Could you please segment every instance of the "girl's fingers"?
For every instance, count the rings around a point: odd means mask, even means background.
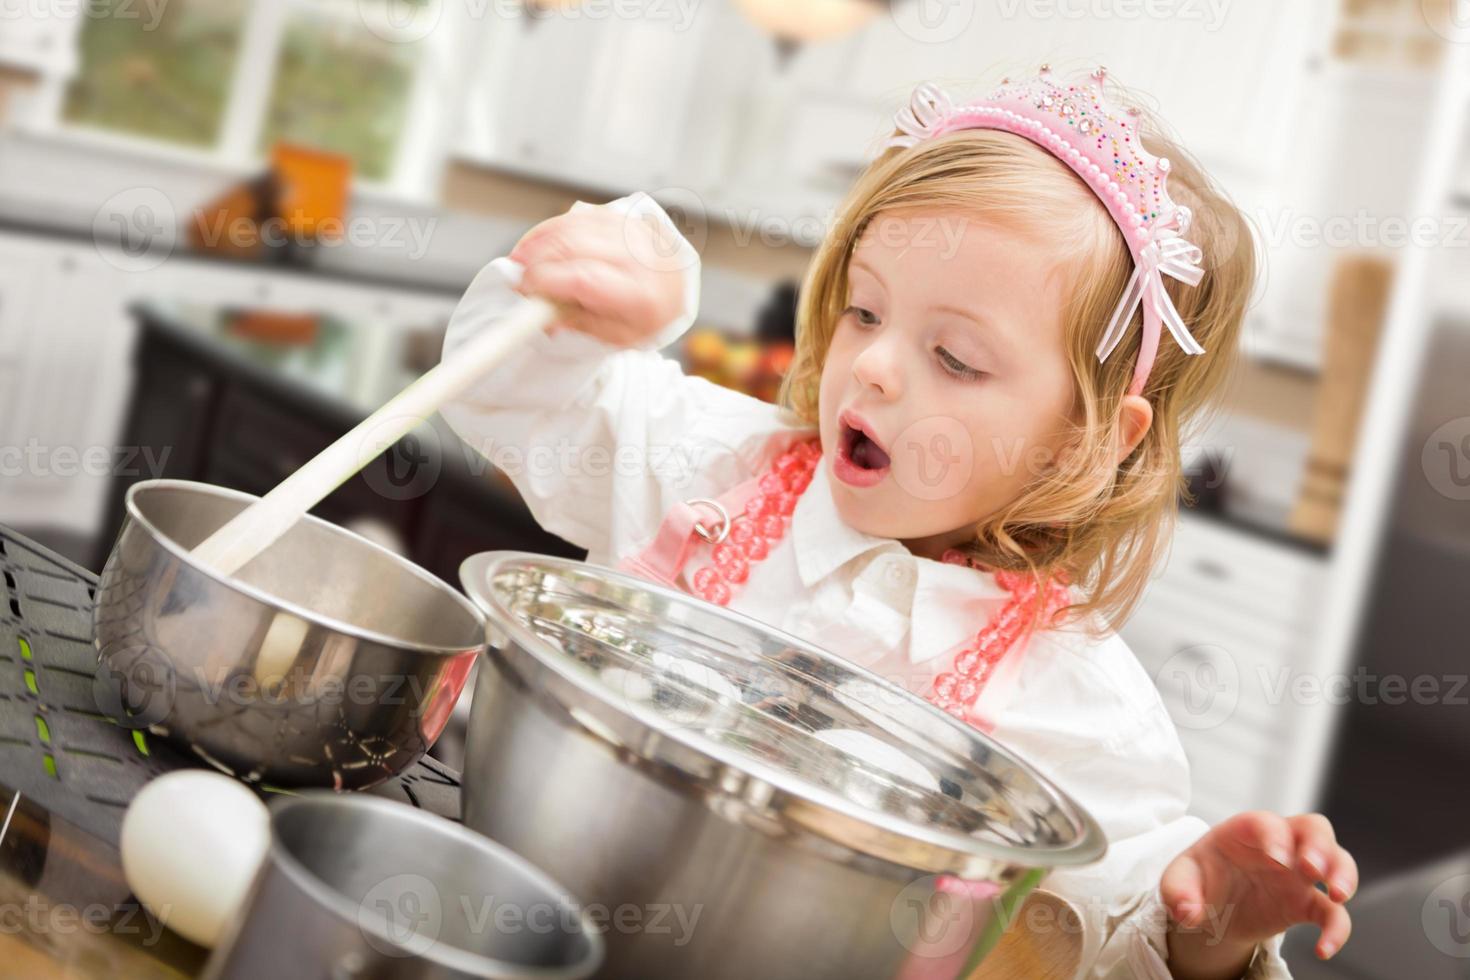
[[[1311,883],[1328,881],[1332,871],[1332,857],[1339,849],[1336,842],[1335,833],[1329,821],[1320,814],[1307,814],[1291,818],[1290,823],[1295,838],[1294,847],[1297,858],[1297,869]]]
[[[1192,927],[1199,925],[1205,919],[1203,872],[1197,860],[1187,852],[1175,858],[1165,870],[1160,883],[1161,898],[1172,917],[1183,926]]]
[[[545,263],[527,268],[522,285],[522,292],[542,297],[562,307],[564,324],[617,345],[633,344],[643,339],[647,329],[638,325],[658,322],[660,315],[656,299],[640,281],[615,267],[596,260],[576,259],[564,262]]]
[[[549,236],[555,236],[568,222],[573,215],[566,213],[541,221],[526,232],[512,249],[508,257],[523,264],[526,256],[533,250],[541,246]]]
[[[1342,846],[1334,844],[1328,853],[1327,864],[1327,874],[1325,880],[1329,895],[1334,901],[1345,902],[1356,892],[1359,881],[1358,869],[1354,858]]]
[[[599,208],[560,215],[534,227],[513,248],[509,257],[524,266],[575,258],[601,258],[611,262],[627,262],[632,256],[626,237],[624,223],[627,217]]]
[[[579,308],[592,312],[606,308],[618,308],[637,298],[632,295],[635,285],[625,275],[606,263],[595,259],[578,258],[564,261],[542,263],[527,267],[522,282],[523,291],[572,308]]]
[[[1327,895],[1314,889],[1310,920],[1320,927],[1321,931],[1316,947],[1317,956],[1325,960],[1334,955],[1346,942],[1351,932],[1351,917],[1344,906],[1331,900]]]
[[[1276,814],[1264,811],[1252,811],[1237,815],[1221,825],[1221,830],[1227,834],[1233,850],[1237,850],[1242,857],[1252,857],[1263,863],[1268,863],[1289,870],[1293,867],[1295,836],[1291,827],[1285,819]]]

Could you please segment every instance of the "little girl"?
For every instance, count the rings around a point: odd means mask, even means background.
[[[982,101],[959,107],[928,85],[898,117],[898,131],[849,193],[807,276],[798,311],[797,353],[778,408],[693,377],[657,353],[691,325],[698,303],[698,255],[646,194],[546,220],[476,277],[450,323],[445,356],[526,293],[556,302],[563,319],[443,414],[463,439],[505,468],[542,526],[589,551],[589,561],[633,571],[753,616],[859,663],[984,729],[1037,765],[1095,816],[1111,843],[1104,861],[1051,874],[1045,884],[1080,920],[1080,977],[1287,977],[1278,934],[1299,921],[1319,925],[1318,956],[1329,957],[1346,941],[1357,869],[1323,817],[1244,813],[1212,829],[1187,815],[1189,776],[1181,745],[1149,677],[1110,626],[1126,618],[1168,541],[1181,484],[1180,431],[1216,394],[1229,369],[1256,268],[1243,217],[1143,112],[1109,107],[1102,70],[1072,85],[1043,68],[1038,78],[1004,83]]]

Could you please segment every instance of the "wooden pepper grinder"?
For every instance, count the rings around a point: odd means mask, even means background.
[[[1371,256],[1353,256],[1336,264],[1331,281],[1325,352],[1314,416],[1311,449],[1296,504],[1288,522],[1294,533],[1328,544],[1335,535],[1347,481],[1351,473],[1352,457],[1392,283],[1393,267],[1389,260]]]

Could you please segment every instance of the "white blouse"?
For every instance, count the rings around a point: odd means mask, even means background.
[[[656,353],[691,326],[698,305],[699,257],[652,198],[638,193],[608,206],[665,223],[680,244],[686,271],[686,310],[644,349],[618,349],[573,330],[538,337],[441,413],[459,436],[507,473],[542,527],[589,551],[588,561],[610,567],[645,548],[674,502],[719,495],[768,468],[774,443],[809,435],[809,429],[773,405],[683,373],[679,364]],[[1073,628],[1038,632],[1025,645],[1013,695],[996,720],[992,736],[1029,761],[1093,814],[1110,842],[1105,859],[1086,867],[1053,871],[1044,887],[1067,902],[1082,922],[1080,977],[1166,979],[1166,913],[1157,892],[1165,865],[1206,831],[1204,822],[1186,814],[1190,781],[1182,746],[1151,679],[1116,633],[1098,641]],[[790,531],[752,571],[729,605],[733,608],[830,650],[919,693],[947,665],[940,655],[975,633],[1008,596],[990,574],[915,556],[897,541],[867,535],[843,523],[832,502],[825,467],[820,466],[792,514]],[[497,258],[475,278],[452,317],[443,351],[446,358],[473,333],[485,328],[518,299],[519,265]],[[1258,951],[1250,978],[1288,978],[1278,937]]]

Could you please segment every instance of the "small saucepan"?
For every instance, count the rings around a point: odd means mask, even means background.
[[[171,737],[209,763],[246,781],[282,787],[364,788],[391,778],[419,759],[441,734],[485,639],[484,617],[458,591],[388,550],[312,516],[302,519],[259,557],[233,576],[222,576],[196,563],[190,551],[257,499],[250,495],[197,483],[159,480],[135,484],[126,495],[126,519],[101,576],[93,619],[100,663],[94,690],[100,707],[121,724]]]

